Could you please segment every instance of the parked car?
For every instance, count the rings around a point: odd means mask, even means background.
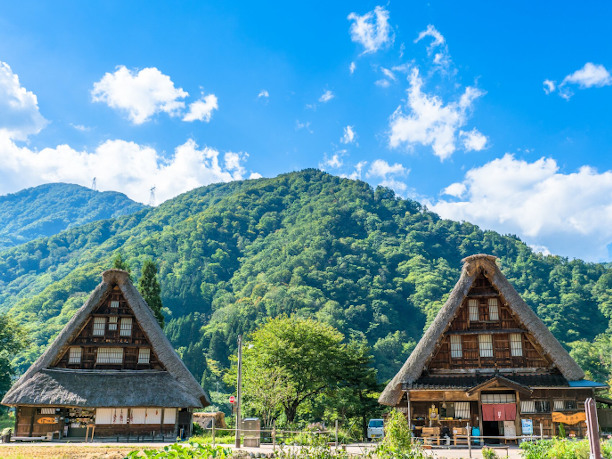
[[[367,440],[370,441],[384,437],[384,423],[383,419],[370,419],[368,424],[367,431]]]

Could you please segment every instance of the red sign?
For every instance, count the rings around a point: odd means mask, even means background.
[[[229,398],[229,403],[234,404],[235,402],[235,398],[232,394]]]

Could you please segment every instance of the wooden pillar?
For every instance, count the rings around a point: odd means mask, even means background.
[[[478,402],[479,422],[480,436],[484,436],[483,425],[483,418],[482,403],[481,398],[482,392],[478,392],[478,399],[477,404]],[[480,439],[481,440],[479,444],[482,446],[483,443],[484,445],[484,440]]]
[[[165,413],[165,408],[159,408],[162,410],[161,413],[160,430],[160,434],[163,436],[164,417]]]
[[[515,432],[517,436],[522,434],[521,424],[520,417],[519,412],[520,414],[520,395],[518,391],[515,391],[516,395],[516,407],[515,428]]]
[[[30,423],[29,436],[32,437],[33,433],[34,417],[35,419],[36,408],[34,407],[33,406],[32,411]]]

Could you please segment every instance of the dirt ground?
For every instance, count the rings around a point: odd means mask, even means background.
[[[139,447],[138,445],[126,446],[105,445],[99,446],[82,445],[77,444],[49,445],[4,445],[0,446],[0,459],[28,459],[33,458],[56,459],[123,459],[127,453]],[[163,445],[155,446],[160,449]],[[150,447],[147,449],[154,449]]]

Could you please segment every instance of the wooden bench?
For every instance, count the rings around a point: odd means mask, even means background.
[[[436,443],[439,447],[440,443],[440,427],[423,427],[422,429],[421,436],[422,436],[424,440],[424,444],[428,444],[428,442],[433,442],[434,438],[436,441]]]
[[[468,436],[467,428],[458,427],[454,427],[452,430],[453,438],[453,443],[456,447],[459,441],[460,443],[461,444],[466,444],[467,446],[467,434]],[[462,438],[457,438],[460,437]]]

